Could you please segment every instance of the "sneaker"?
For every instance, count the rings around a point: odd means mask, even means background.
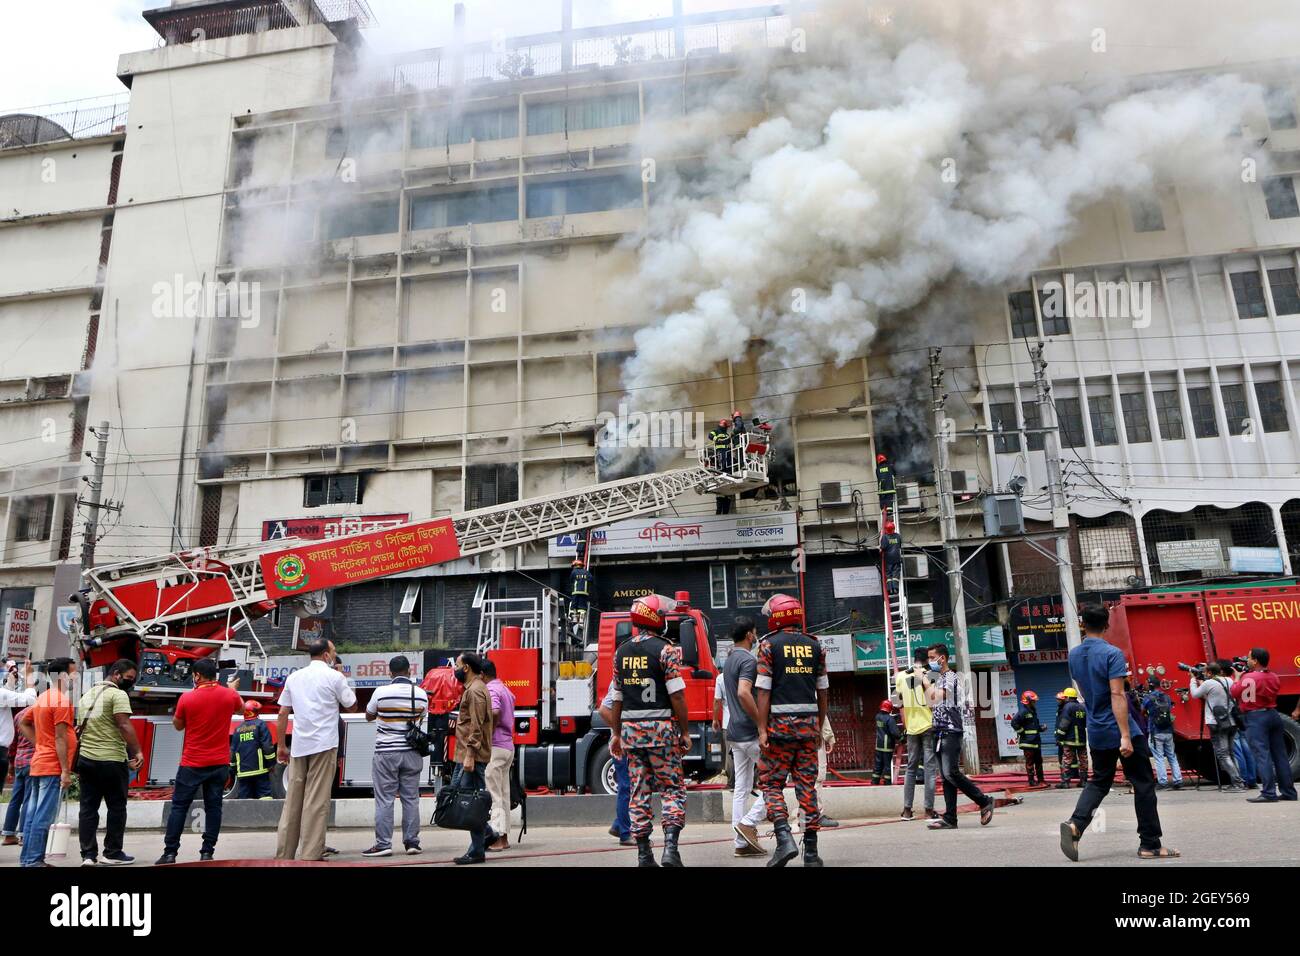
[[[104,865],[113,866],[119,866],[130,865],[135,862],[135,858],[121,851],[117,851],[109,853],[104,853],[103,860]]]
[[[909,808],[904,808],[901,814],[900,818],[905,821],[910,821],[914,819],[913,811]]]
[[[384,846],[374,845],[363,851],[361,855],[364,857],[387,857],[392,855],[392,850],[391,846]]]
[[[405,845],[404,848],[406,855],[418,855],[422,853],[422,847],[417,843]]]
[[[732,826],[733,830],[745,843],[749,847],[756,850],[761,850],[757,828],[751,825],[743,823]]]
[[[930,821],[927,825],[927,829],[932,830],[944,830],[957,829],[957,824],[948,822],[941,817]]]
[[[177,863],[177,856],[173,853],[164,852],[153,865],[158,866],[171,865]]]
[[[199,858],[199,862],[210,862],[214,861],[214,851],[201,851]]]
[[[331,847],[327,845],[324,849],[323,856],[338,855],[340,851],[338,849]]]
[[[1237,793],[1246,792],[1246,788],[1242,786],[1233,785],[1226,788],[1224,788],[1225,792],[1232,793]]]
[[[91,867],[99,865],[97,859],[93,857],[83,858],[80,865],[84,867]]]
[[[934,809],[930,809],[925,811],[927,820],[932,820],[939,819],[940,815]]]
[[[1269,803],[1278,802],[1278,798],[1274,797],[1267,797],[1261,794],[1247,799],[1246,802],[1255,803]]]
[[[1177,791],[1181,790],[1183,787],[1183,782],[1180,780],[1175,782],[1171,784],[1170,789]]]

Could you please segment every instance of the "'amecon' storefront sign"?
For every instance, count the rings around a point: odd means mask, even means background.
[[[657,553],[681,551],[762,550],[796,546],[796,515],[791,511],[745,516],[662,517],[624,520],[588,533],[589,548],[593,554],[622,554]],[[573,556],[577,547],[574,535],[562,535],[549,540],[548,552],[551,557]]]

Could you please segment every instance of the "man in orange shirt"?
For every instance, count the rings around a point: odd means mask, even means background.
[[[71,784],[76,754],[76,727],[75,706],[72,692],[78,665],[72,658],[53,659],[47,666],[50,686],[26,713],[23,726],[35,737],[36,748],[31,761],[25,805],[25,818],[20,864],[24,867],[49,867],[44,858],[48,832],[58,812],[62,795]]]

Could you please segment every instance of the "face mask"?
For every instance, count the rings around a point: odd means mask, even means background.
[[[123,679],[118,682],[119,689],[125,692],[129,692],[136,683],[136,679]]]
[[[928,664],[930,670],[935,672],[939,672],[941,670],[941,666],[940,662],[936,661],[929,661]]]
[[[466,682],[467,676],[466,670],[463,668],[457,668],[454,672],[455,679],[462,684]]]

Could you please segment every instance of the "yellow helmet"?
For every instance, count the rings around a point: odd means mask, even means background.
[[[1077,690],[1073,687],[1069,687],[1063,691],[1063,695],[1067,698],[1076,699],[1078,698],[1078,694]]]

